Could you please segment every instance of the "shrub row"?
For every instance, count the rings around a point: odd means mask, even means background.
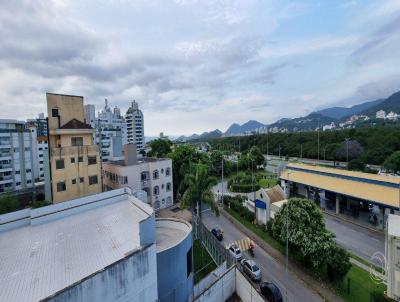
[[[242,205],[243,201],[243,198],[239,196],[234,197],[228,196],[224,196],[224,200],[223,201],[224,205],[229,206],[232,210],[236,212],[247,221],[252,222],[255,220],[255,214]]]

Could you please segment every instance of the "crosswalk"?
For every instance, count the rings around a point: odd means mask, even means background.
[[[239,247],[241,251],[245,251],[248,250],[251,244],[254,246],[254,241],[247,237],[246,238],[237,240],[225,246],[226,250],[227,249],[233,244],[235,244]]]

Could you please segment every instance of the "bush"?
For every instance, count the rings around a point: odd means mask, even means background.
[[[43,200],[35,200],[37,201],[33,201],[31,204],[31,208],[38,208],[49,205],[50,203],[49,201]]]
[[[249,184],[231,184],[229,188],[231,192],[246,193],[253,192],[253,190],[256,191],[260,189],[260,185],[257,183],[253,184],[255,185]]]
[[[20,203],[17,197],[8,193],[7,194],[1,195],[0,198],[0,214],[3,214],[15,211],[20,209],[21,207]]]
[[[344,249],[336,245],[332,247],[327,260],[327,276],[330,281],[341,281],[347,273],[351,267],[349,253]]]
[[[272,229],[273,223],[273,219],[269,219],[267,222],[266,226],[266,230],[271,236],[272,234]]]

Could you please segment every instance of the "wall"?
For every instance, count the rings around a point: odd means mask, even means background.
[[[171,301],[176,302],[186,302],[193,292],[193,272],[187,275],[187,253],[192,247],[192,232],[190,231],[187,236],[177,245],[157,253],[157,270],[158,290],[159,302],[166,302]],[[192,271],[193,269],[193,262],[192,264]]]
[[[153,244],[143,250],[133,253],[122,260],[89,277],[81,282],[66,289],[47,300],[56,302],[67,301],[72,301],[76,302],[85,301],[113,301],[117,302],[134,301],[146,301],[153,302],[157,301],[157,280],[156,276],[157,272],[156,257],[156,246]]]

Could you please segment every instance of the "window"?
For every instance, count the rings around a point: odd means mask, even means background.
[[[89,176],[89,185],[97,184],[98,183],[98,179],[97,175],[93,175],[95,176]]]
[[[158,170],[154,170],[153,173],[153,179],[158,179],[159,178],[159,174]]]
[[[61,192],[66,190],[66,186],[65,182],[58,182],[57,185],[57,192]]]
[[[164,172],[164,169],[161,169],[161,174],[165,173]]]
[[[64,169],[65,167],[64,163],[64,159],[59,159],[57,160],[56,161],[56,169]]]
[[[153,189],[153,194],[155,195],[159,195],[159,186],[155,186]]]
[[[88,156],[88,165],[92,165],[97,164],[97,157],[95,156]]]
[[[41,151],[44,149],[40,147],[38,150]]]
[[[171,183],[167,183],[166,186],[166,191],[170,191],[171,189]]]
[[[27,184],[31,184],[32,182],[32,180],[27,180]]]
[[[187,278],[189,277],[192,271],[192,246],[187,253]]]
[[[169,197],[167,197],[167,206],[172,205],[172,199],[169,195]]]
[[[58,117],[59,115],[59,109],[57,108],[52,108],[52,117]]]
[[[161,188],[164,189],[164,184],[162,184]]]
[[[166,168],[166,176],[170,176],[171,170],[170,168]]]
[[[75,163],[75,159],[76,158],[72,157],[70,159],[71,164]]]
[[[15,174],[18,174],[16,175],[20,174],[20,172],[18,169],[16,172],[15,170]]]
[[[30,148],[29,147],[25,147],[24,150],[26,151],[30,151]]]
[[[79,180],[80,178],[80,183],[84,183],[84,177],[80,177]]]
[[[76,179],[72,179],[72,184],[76,184]]]
[[[43,154],[39,154],[39,157],[43,157]]]
[[[26,169],[26,173],[30,173],[31,171],[31,169]]]
[[[72,137],[71,140],[71,145],[74,146],[83,146],[83,137]]]
[[[78,157],[78,162],[83,162],[83,157],[81,156]]]
[[[21,182],[16,182],[16,186],[20,186],[21,184]]]

